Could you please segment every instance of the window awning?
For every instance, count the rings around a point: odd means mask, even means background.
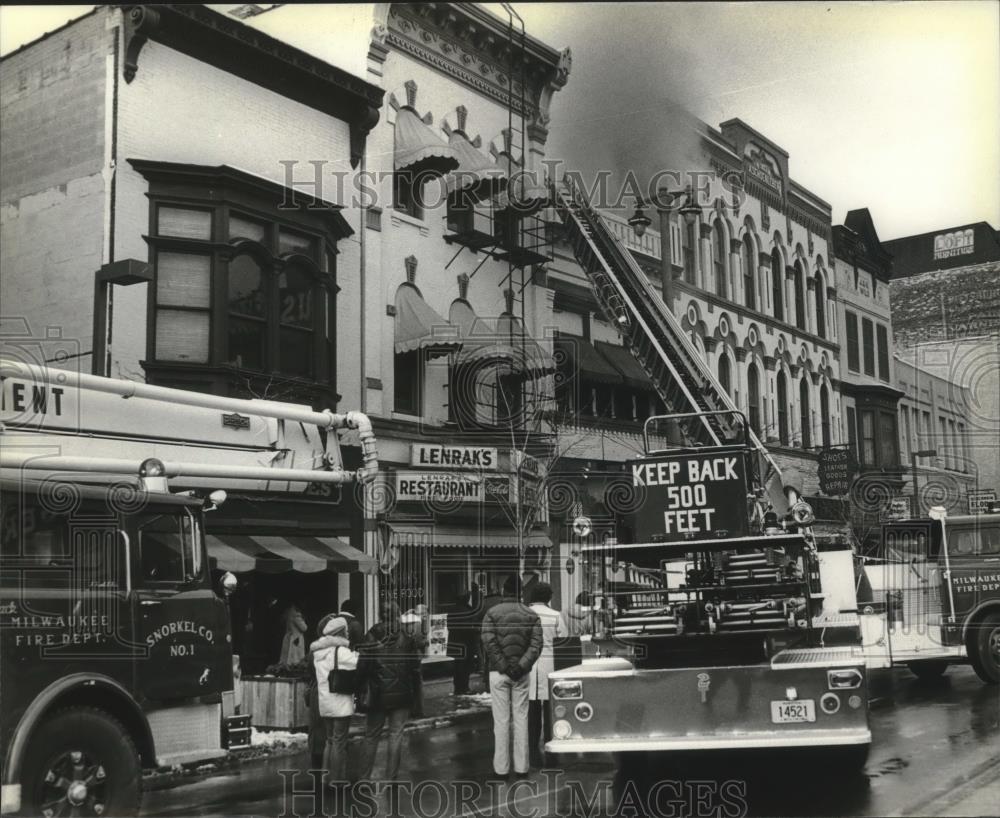
[[[372,574],[377,573],[377,563],[373,558],[338,538],[319,538],[304,536],[278,537],[272,536],[224,535],[206,535],[206,542],[210,557],[218,569],[235,572],[256,570],[266,573],[280,573],[290,571],[313,573],[326,570],[342,573],[359,573]]]
[[[608,360],[622,375],[627,386],[644,391],[653,391],[654,388],[648,376],[629,351],[625,347],[607,342],[597,341],[595,346],[602,356]]]
[[[397,113],[395,132],[394,166],[396,170],[409,170],[415,173],[427,171],[443,175],[457,168],[460,163],[454,149],[449,145],[419,118],[415,111],[409,108],[402,108]]]
[[[557,352],[565,362],[564,367],[569,369],[572,374],[581,379],[593,382],[618,386],[622,385],[624,381],[622,373],[589,342],[580,336],[561,335],[555,341]]]
[[[460,332],[425,302],[418,289],[410,284],[402,284],[397,291],[395,305],[395,353],[404,353],[422,349],[428,350],[429,357],[439,357],[461,348]]]
[[[451,323],[458,329],[463,348],[456,361],[458,365],[477,363],[482,364],[490,360],[503,361],[512,373],[538,375],[555,372],[553,358],[526,332],[522,343],[521,320],[507,314],[494,321],[478,316],[466,301],[460,299],[453,302],[449,315]]]
[[[447,178],[447,189],[449,196],[461,191],[469,202],[479,202],[499,193],[506,187],[508,176],[506,169],[495,163],[475,148],[462,132],[456,131],[449,136],[449,144],[455,152],[459,161],[458,169],[449,174]]]
[[[502,549],[517,549],[517,537],[514,531],[483,531],[473,528],[450,528],[446,530],[432,530],[425,527],[411,532],[408,528],[392,526],[392,535],[398,545],[475,549],[479,548]],[[523,544],[525,548],[549,548],[552,544],[548,536],[540,532],[534,531],[524,535]]]
[[[497,328],[498,336],[503,339],[515,350],[515,371],[523,371],[535,376],[550,374],[556,371],[555,361],[552,355],[545,351],[542,347],[527,331],[521,319],[508,313],[504,313],[497,320]]]

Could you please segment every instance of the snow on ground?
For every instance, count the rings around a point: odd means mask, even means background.
[[[267,731],[260,731],[255,728],[251,728],[251,746],[256,747],[280,747],[306,743],[308,734],[299,732],[297,733],[279,730]]]

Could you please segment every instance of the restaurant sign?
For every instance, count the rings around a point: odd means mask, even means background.
[[[496,470],[498,466],[498,452],[497,448],[469,446],[433,444],[411,444],[410,465],[417,467],[441,467],[480,470]]]
[[[422,472],[401,470],[396,472],[396,500],[401,501],[418,501],[433,500],[467,502],[481,502],[484,496],[484,482],[480,477],[470,474],[458,474],[450,472]]]

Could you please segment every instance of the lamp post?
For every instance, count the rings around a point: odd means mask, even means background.
[[[655,207],[659,216],[659,225],[661,249],[661,288],[663,301],[672,311],[672,299],[671,286],[673,274],[669,215],[676,210],[681,214],[689,227],[701,216],[702,208],[697,203],[691,186],[686,186],[684,194],[684,203],[677,209],[675,203],[679,198],[679,194],[662,188],[658,193],[657,199],[647,202],[638,199],[636,210],[627,222],[632,228],[637,238],[642,238],[652,221],[644,214],[643,207],[649,205]]]
[[[911,462],[913,486],[913,513],[914,517],[919,516],[918,474],[917,469],[917,457],[933,457],[937,455],[936,449],[926,449],[911,452]]]

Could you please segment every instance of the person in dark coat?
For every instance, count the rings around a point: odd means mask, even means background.
[[[392,781],[397,780],[401,759],[403,732],[416,698],[421,658],[426,645],[418,629],[402,627],[398,607],[391,600],[382,600],[379,607],[380,621],[367,632],[360,646],[361,657],[359,667],[364,685],[372,685],[373,693],[366,719],[366,725],[360,778],[371,781],[379,740],[388,729],[388,741],[385,780]]]
[[[543,633],[539,615],[519,601],[516,578],[511,578],[504,586],[504,600],[487,611],[483,623],[483,642],[489,662],[495,745],[493,765],[495,774],[502,777],[509,774],[511,762],[509,744],[513,732],[513,765],[515,774],[526,775],[529,770],[529,746],[528,733],[530,670],[540,656],[543,646]]]
[[[351,649],[356,650],[359,644],[362,642],[365,632],[356,604],[352,599],[346,599],[342,604],[338,615],[346,620],[348,624],[348,637]]]
[[[470,593],[461,593],[453,609],[448,615],[448,655],[453,659],[453,672],[454,694],[459,695],[469,694],[469,679],[477,653],[476,648],[480,625],[476,618],[476,613],[470,603]]]
[[[480,627],[480,635],[479,654],[481,661],[481,671],[483,682],[485,692],[490,692],[490,672],[489,663],[486,651],[482,641],[482,623],[485,617],[486,612],[503,600],[502,594],[495,591],[490,591],[481,601],[481,606],[477,612],[477,617]]]

